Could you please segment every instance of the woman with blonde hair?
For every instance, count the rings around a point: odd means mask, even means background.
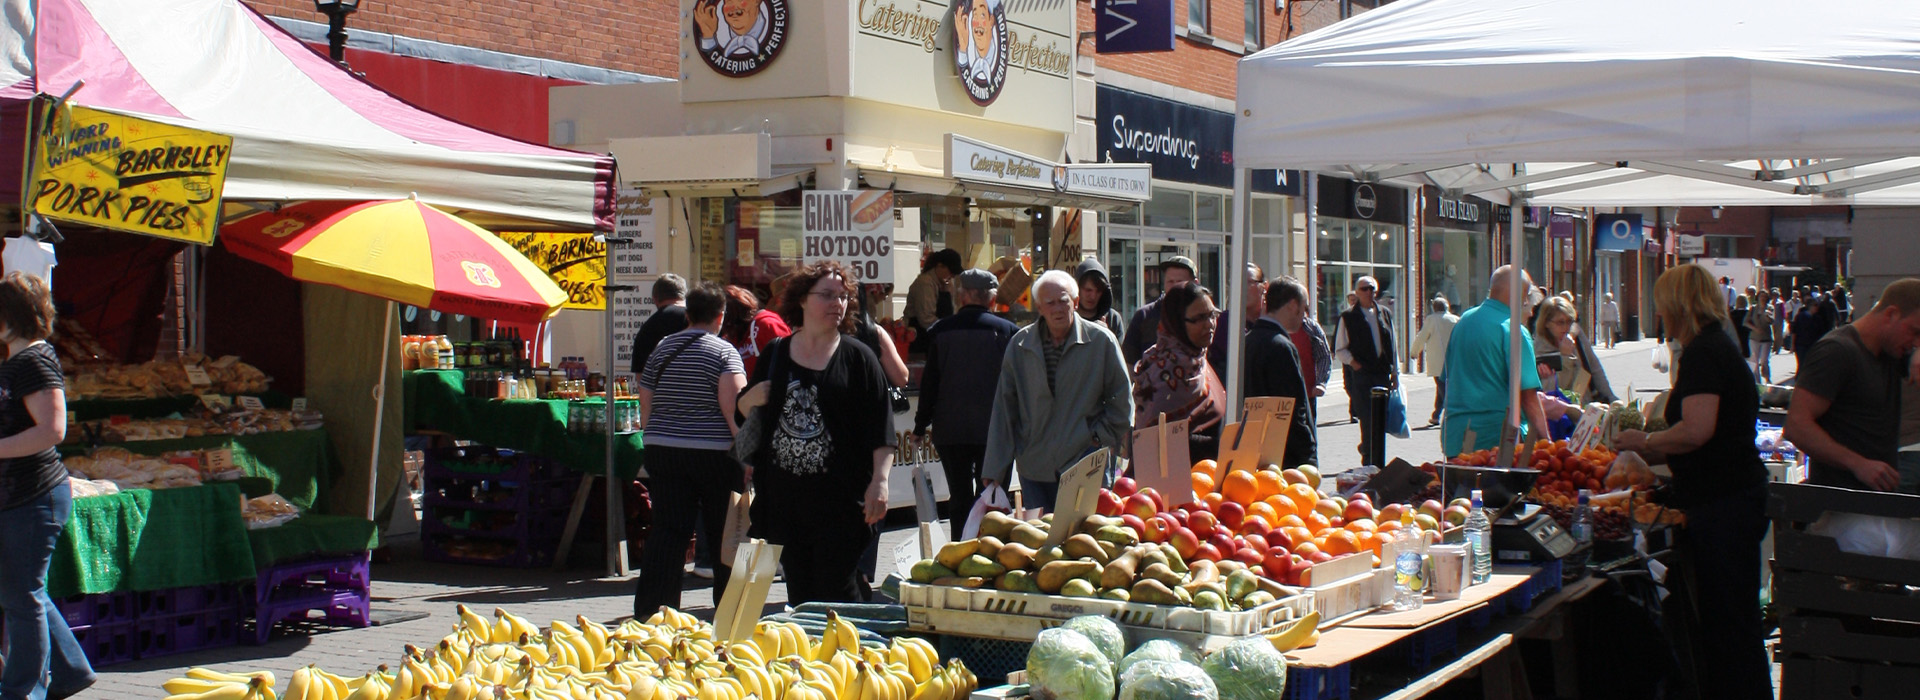
[[[1677,548],[1685,563],[1676,565],[1692,594],[1692,606],[1668,606],[1674,614],[1690,614],[1690,653],[1692,678],[1698,683],[1712,682],[1724,698],[1773,698],[1759,602],[1760,545],[1765,532],[1766,472],[1755,446],[1758,394],[1751,369],[1736,344],[1722,291],[1705,268],[1690,264],[1672,268],[1655,282],[1655,303],[1660,318],[1680,349],[1674,357],[1675,381],[1663,413],[1670,427],[1660,432],[1625,431],[1615,437],[1616,449],[1636,452],[1653,464],[1668,463],[1674,475],[1670,506],[1683,510],[1687,517]]]

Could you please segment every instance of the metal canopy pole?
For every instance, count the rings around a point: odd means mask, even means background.
[[[1524,278],[1524,238],[1522,226],[1522,210],[1528,200],[1516,195],[1510,203],[1508,228],[1512,282],[1509,295],[1510,319],[1508,370],[1509,374],[1509,408],[1503,431],[1498,460],[1501,466],[1511,466],[1520,434],[1520,427],[1524,422],[1524,413],[1520,406],[1521,374],[1525,365],[1522,357],[1524,322],[1523,305],[1529,291],[1521,282]]]
[[[1235,314],[1245,314],[1247,287],[1245,272],[1250,255],[1249,212],[1250,171],[1243,167],[1235,167],[1234,172],[1234,205],[1232,215],[1232,233],[1228,241],[1230,249],[1230,269],[1223,282],[1227,287],[1228,308]],[[1239,418],[1244,373],[1237,370],[1243,361],[1244,335],[1236,328],[1216,329],[1229,334],[1225,375],[1227,405],[1224,419],[1226,423],[1238,422]],[[1228,319],[1236,319],[1242,326],[1254,320],[1230,315]]]

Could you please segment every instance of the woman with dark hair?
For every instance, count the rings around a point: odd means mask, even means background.
[[[1146,350],[1131,372],[1135,408],[1134,427],[1141,428],[1156,424],[1164,412],[1167,421],[1189,420],[1190,456],[1194,461],[1217,458],[1219,429],[1226,407],[1225,391],[1219,376],[1207,361],[1207,351],[1214,339],[1221,313],[1214,303],[1212,293],[1200,285],[1192,283],[1166,291],[1160,302],[1161,313],[1155,344]]]
[[[796,332],[769,345],[738,404],[744,413],[765,406],[760,425],[763,434],[751,439],[759,448],[749,461],[757,495],[752,506],[753,535],[783,546],[782,559],[790,602],[861,600],[863,595],[857,564],[873,533],[870,526],[885,516],[889,474],[897,442],[887,395],[888,381],[874,352],[849,336],[856,328],[849,306],[858,291],[852,276],[839,262],[821,261],[800,268],[784,288],[779,309]]]
[[[55,448],[64,440],[66,413],[63,378],[58,358],[46,339],[52,336],[55,314],[48,285],[36,276],[14,271],[0,278],[0,342],[5,342],[6,358],[0,365],[0,607],[4,612],[8,646],[0,679],[0,698],[69,698],[92,686],[97,680],[81,647],[47,593],[46,581],[55,545],[71,514],[72,498],[65,469]]]
[[[727,300],[724,320],[719,333],[720,337],[733,345],[741,357],[746,375],[751,376],[760,355],[773,341],[791,334],[792,330],[781,316],[773,310],[762,308],[756,296],[751,290],[735,285],[729,285],[724,288]]]
[[[951,279],[966,268],[958,251],[948,248],[931,253],[922,264],[922,273],[909,285],[904,317],[910,326],[923,332],[939,320],[951,315],[955,312],[949,287]]]

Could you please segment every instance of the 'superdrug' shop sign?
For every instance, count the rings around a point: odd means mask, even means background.
[[[1096,91],[1096,131],[1100,162],[1152,164],[1155,179],[1227,188],[1233,187],[1234,165],[1232,151],[1234,120],[1232,114],[1102,85]],[[1302,193],[1298,172],[1254,171],[1250,184],[1255,191],[1295,195]]]

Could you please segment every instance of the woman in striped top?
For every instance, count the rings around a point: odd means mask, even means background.
[[[717,334],[725,317],[726,297],[720,285],[708,281],[686,297],[689,328],[662,339],[639,378],[639,398],[642,406],[655,524],[643,550],[635,601],[636,618],[649,615],[663,605],[679,607],[686,550],[697,519],[703,524],[702,538],[718,547],[726,520],[731,493],[744,491],[742,468],[728,453],[738,427],[734,420],[736,399],[745,386],[745,374],[738,350]],[[714,565],[714,591],[724,591],[730,577],[730,562],[720,561]]]

